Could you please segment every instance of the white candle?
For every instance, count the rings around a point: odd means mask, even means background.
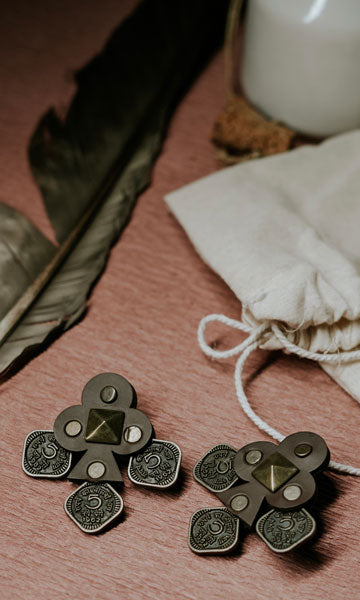
[[[360,0],[249,0],[247,9],[244,54],[241,79],[244,91],[252,103],[267,115],[303,133],[318,136],[325,136],[360,127]]]

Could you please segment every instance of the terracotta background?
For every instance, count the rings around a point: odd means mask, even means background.
[[[329,473],[322,478],[322,492],[313,515],[321,514],[320,537],[293,556],[275,556],[255,534],[245,536],[237,554],[227,557],[198,557],[187,548],[188,517],[200,507],[219,505],[215,498],[192,480],[191,469],[200,456],[215,443],[227,442],[237,447],[263,437],[238,408],[233,389],[233,360],[219,363],[209,361],[201,354],[196,341],[196,328],[201,317],[210,312],[222,312],[235,318],[240,315],[239,303],[223,282],[202,263],[184,234],[165,208],[163,194],[217,169],[209,137],[213,121],[223,102],[223,57],[221,52],[197,81],[176,112],[150,188],[140,197],[130,224],[112,252],[107,268],[91,296],[87,316],[0,388],[2,402],[1,423],[1,598],[5,600],[30,599],[180,599],[214,600],[219,598],[255,600],[272,598],[350,600],[360,597],[358,560],[359,514],[359,480]],[[64,515],[63,501],[74,488],[70,482],[28,479],[20,469],[23,440],[32,429],[50,428],[57,414],[67,406],[79,402],[81,390],[89,378],[101,371],[118,371],[130,379],[138,391],[139,407],[149,414],[159,438],[176,441],[183,450],[183,481],[180,490],[161,494],[133,487],[126,479],[124,491],[125,516],[118,526],[98,538],[85,535]],[[36,121],[50,104],[64,105],[72,93],[71,72],[88,60],[102,45],[111,30],[135,2],[108,0],[56,0],[28,2],[16,0],[1,4],[0,67],[0,199],[19,208],[51,237],[51,230],[27,166],[25,146]],[[250,359],[245,370],[249,399],[260,415],[285,433],[309,429],[326,437],[335,460],[359,464],[359,410],[355,402],[315,365],[279,353],[270,355],[258,350]],[[224,347],[242,336],[214,328],[209,335]]]

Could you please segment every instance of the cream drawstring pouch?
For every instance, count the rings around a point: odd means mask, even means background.
[[[242,321],[251,330],[264,326],[259,346],[268,349],[299,349],[298,354],[320,361],[321,366],[348,392],[360,402],[360,131],[354,131],[328,140],[317,146],[305,146],[283,154],[256,160],[222,170],[166,196],[167,205],[181,224],[204,261],[222,277],[242,303]]]

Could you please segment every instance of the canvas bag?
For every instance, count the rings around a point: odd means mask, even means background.
[[[292,344],[304,352],[304,356],[320,360],[320,364],[347,392],[360,402],[360,130],[330,138],[318,146],[305,146],[280,155],[259,159],[224,169],[187,186],[166,196],[166,203],[181,224],[204,261],[224,279],[242,303],[242,319],[250,331],[264,324],[264,331],[259,346],[268,349],[291,349]],[[333,363],[321,363],[321,357],[332,355]],[[277,327],[283,337],[273,334]]]

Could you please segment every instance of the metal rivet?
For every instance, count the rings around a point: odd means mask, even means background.
[[[243,510],[248,506],[249,502],[248,498],[246,495],[240,494],[232,498],[230,505],[233,510],[238,512]]]
[[[124,433],[124,439],[129,443],[134,443],[138,442],[141,438],[142,437],[142,433],[141,429],[137,426],[131,426],[127,427]]]
[[[92,479],[98,479],[104,475],[105,471],[105,466],[103,463],[99,462],[94,462],[89,465],[89,466],[87,470],[88,476]]]
[[[248,464],[252,465],[256,464],[261,460],[263,455],[261,451],[257,449],[253,449],[253,450],[248,451],[245,456],[245,460]]]
[[[81,431],[82,430],[82,426],[80,422],[76,420],[73,420],[66,423],[65,428],[65,433],[70,437],[74,437],[78,435]]]
[[[286,500],[292,501],[296,501],[300,497],[302,492],[300,487],[297,485],[288,485],[283,491],[283,495]]]
[[[112,386],[108,385],[103,388],[100,393],[101,400],[106,403],[111,403],[116,400],[117,396],[117,390]]]
[[[306,443],[301,443],[296,446],[294,451],[296,456],[301,457],[301,458],[304,457],[308,456],[312,451],[312,449],[313,449],[311,445]]]

